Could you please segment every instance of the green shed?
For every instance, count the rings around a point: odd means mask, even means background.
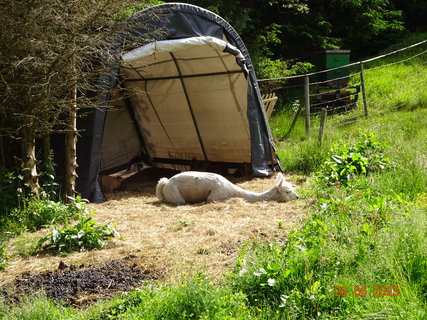
[[[350,72],[349,67],[338,68],[350,64],[350,50],[334,49],[328,49],[318,55],[315,62],[316,69],[319,71],[330,69],[339,68],[334,70],[328,71],[319,75],[319,81],[327,81],[337,79],[337,83],[347,83]]]

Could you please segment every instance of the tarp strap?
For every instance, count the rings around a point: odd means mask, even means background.
[[[196,74],[186,75],[172,76],[162,77],[146,78],[142,77],[137,79],[126,79],[126,81],[132,82],[147,81],[168,80],[181,78],[185,79],[186,78],[192,78],[209,76],[226,75],[238,73],[242,73],[242,70],[235,70],[231,71],[217,72],[210,73]],[[136,68],[132,68],[137,72],[138,72]]]
[[[204,160],[208,160],[207,154],[205,149],[201,135],[196,120],[192,106],[187,90],[183,76],[178,62],[176,58],[172,52],[170,52],[170,54],[173,60],[177,70],[185,96],[189,109],[192,119],[198,138],[203,154],[204,158]]]

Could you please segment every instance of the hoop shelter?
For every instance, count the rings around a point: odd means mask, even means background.
[[[216,14],[196,6],[180,3],[168,3],[155,6],[139,12],[130,18],[132,22],[130,33],[144,40],[143,45],[133,48],[119,55],[111,75],[101,77],[102,91],[99,107],[78,122],[78,126],[82,133],[77,146],[78,164],[77,191],[90,201],[99,202],[104,201],[97,175],[113,173],[128,167],[138,159],[151,167],[188,168],[195,162],[216,163],[231,168],[247,165],[255,176],[269,176],[276,167],[280,169],[252,64],[247,50],[241,38],[227,22]],[[122,48],[124,39],[114,45]]]

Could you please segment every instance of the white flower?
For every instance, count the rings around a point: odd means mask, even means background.
[[[270,278],[267,280],[267,284],[272,287],[273,286],[275,285],[275,280]]]
[[[248,269],[244,267],[239,271],[238,275],[241,277],[245,274],[246,274],[248,270],[246,270]]]
[[[282,295],[280,296],[281,302],[282,303],[278,306],[281,308],[285,307],[287,302],[287,299],[290,297],[286,295]]]
[[[259,277],[260,276],[263,274],[267,274],[266,270],[264,268],[260,268],[252,273],[254,274],[254,275]]]

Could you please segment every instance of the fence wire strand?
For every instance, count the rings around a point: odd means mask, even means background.
[[[391,66],[404,63],[412,60],[426,53],[427,53],[427,50],[424,50],[424,51],[418,54],[414,55],[410,57],[409,58],[394,62],[378,66],[379,67],[372,67],[368,69],[369,71],[374,70],[386,68]]]

